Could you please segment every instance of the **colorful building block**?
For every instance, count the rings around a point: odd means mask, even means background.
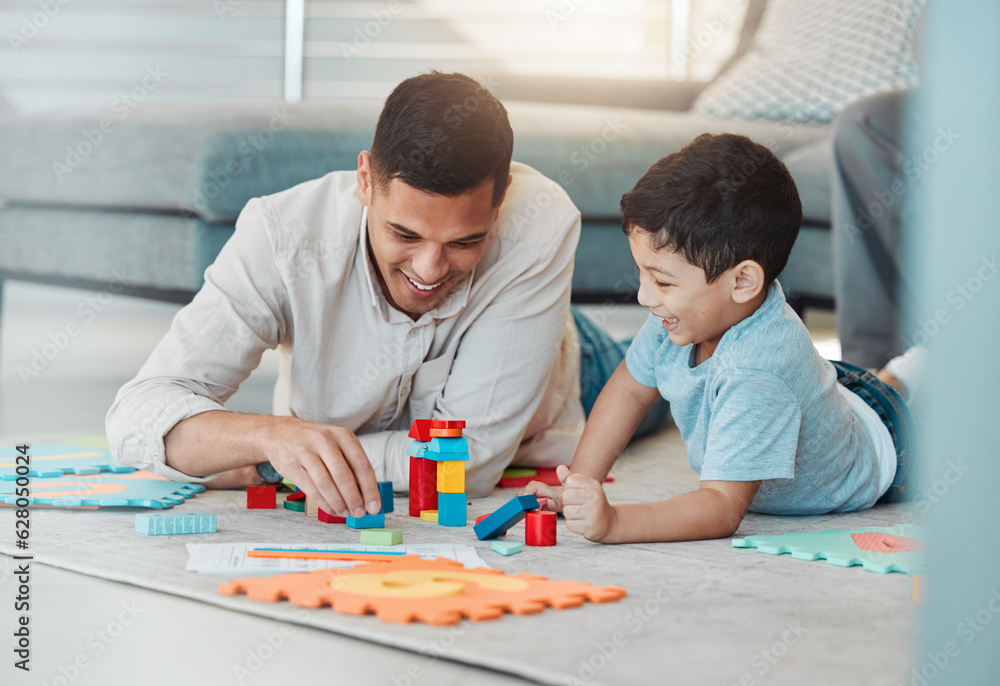
[[[419,441],[425,442],[430,440],[430,436],[429,431],[433,420],[427,419],[416,419],[412,424],[408,436]]]
[[[496,552],[502,555],[507,556],[521,552],[523,549],[523,544],[519,542],[495,540],[491,542],[491,549]]]
[[[439,492],[438,497],[438,523],[444,526],[467,526],[467,502],[465,492],[455,493],[447,493]]]
[[[444,458],[442,459],[459,459],[468,460],[468,443],[467,439],[463,437],[453,438],[436,438],[431,439],[425,452],[424,457],[428,457],[426,452],[431,452],[442,455],[447,454],[464,455],[464,457]]]
[[[349,527],[357,529],[385,528],[385,514],[367,514],[359,518],[351,516],[346,518],[346,523]]]
[[[409,500],[408,511],[410,516],[419,517],[422,510],[438,510],[437,477],[437,467],[434,461],[411,456],[410,461],[409,486]]]
[[[305,500],[306,494],[302,491],[296,491],[286,496],[285,501],[294,501]]]
[[[316,518],[318,515],[319,508],[316,502],[311,499],[307,497],[305,501],[305,512],[308,518]]]
[[[321,509],[318,509],[317,518],[320,521],[326,523],[346,523],[346,518],[330,514]]]
[[[431,428],[429,432],[431,437],[450,438],[462,437],[463,433],[462,429],[449,429]]]
[[[247,509],[276,509],[276,486],[252,486],[247,488]]]
[[[175,513],[145,513],[137,514],[135,520],[135,531],[147,535],[167,535],[213,533],[217,532],[217,516],[213,514],[194,512],[185,514]]]
[[[465,493],[465,463],[462,461],[441,461],[437,463],[437,478],[436,487],[440,499],[440,494],[445,493]]]
[[[408,445],[407,451],[407,455],[414,457],[422,457],[429,445],[429,443],[415,440]]]
[[[533,495],[528,494],[515,497],[500,507],[487,518],[475,525],[474,530],[479,540],[484,540],[494,538],[506,531],[524,518],[527,512],[538,509],[539,505],[537,498]]]
[[[525,544],[533,546],[556,546],[556,532],[557,516],[554,511],[537,510],[526,513],[525,522]]]
[[[385,514],[392,513],[394,510],[393,491],[392,481],[389,481],[378,482],[380,496],[381,508],[380,513]]]
[[[477,524],[490,516],[491,513],[487,513],[476,518],[475,520],[475,524]],[[506,532],[500,534],[500,536],[505,536]]]
[[[439,514],[437,510],[423,510],[419,513],[419,517],[422,521],[433,522],[438,522],[438,514]]]
[[[430,428],[435,429],[463,429],[467,426],[465,420],[431,420]]]
[[[299,512],[304,512],[306,504],[304,499],[297,500],[291,501],[286,499],[283,504],[284,508],[294,511]]]
[[[397,545],[402,543],[403,538],[401,529],[366,529],[361,532],[360,540],[360,544],[387,546]]]

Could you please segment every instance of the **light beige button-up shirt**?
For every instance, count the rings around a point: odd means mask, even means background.
[[[192,301],[178,312],[168,332],[135,377],[120,389],[105,422],[114,459],[180,481],[203,481],[165,465],[163,437],[178,421],[222,406],[259,363],[264,349],[277,348],[280,362],[273,413],[350,428],[358,435],[379,480],[391,480],[398,491],[408,487],[408,430],[414,418],[465,419],[470,452],[466,488],[471,495],[487,495],[510,463],[549,467],[570,462],[585,421],[580,399],[578,338],[569,310],[571,280],[581,216],[561,187],[524,164],[513,163],[513,179],[481,261],[435,309],[414,320],[387,304],[366,248],[367,210],[357,200],[355,171],[335,172],[273,195],[251,200],[238,218],[234,234],[205,273],[205,284]]]

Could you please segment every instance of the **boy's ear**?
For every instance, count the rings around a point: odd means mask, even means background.
[[[733,268],[734,279],[732,291],[732,299],[738,304],[744,304],[755,298],[763,291],[765,278],[764,271],[760,264],[752,260],[745,260]]]

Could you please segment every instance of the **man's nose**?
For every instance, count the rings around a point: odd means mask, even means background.
[[[440,246],[428,245],[423,247],[413,261],[414,276],[422,281],[426,285],[433,285],[443,280],[449,272],[449,266],[445,250]]]

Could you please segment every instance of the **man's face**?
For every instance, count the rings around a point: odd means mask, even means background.
[[[733,323],[734,304],[730,288],[731,276],[728,272],[711,284],[707,283],[704,270],[690,263],[674,251],[668,249],[654,250],[651,235],[637,228],[632,228],[629,238],[633,258],[639,268],[640,276],[638,302],[649,309],[654,316],[660,317],[671,341],[677,345],[704,344],[706,354],[711,355],[722,336]]]
[[[475,266],[484,254],[490,233],[499,213],[499,206],[492,205],[493,181],[489,178],[474,188],[456,196],[443,196],[418,190],[397,179],[390,180],[387,189],[373,187],[368,153],[363,151],[359,157],[358,178],[358,199],[368,210],[367,228],[370,254],[376,266],[381,286],[389,304],[415,320],[438,305]]]

